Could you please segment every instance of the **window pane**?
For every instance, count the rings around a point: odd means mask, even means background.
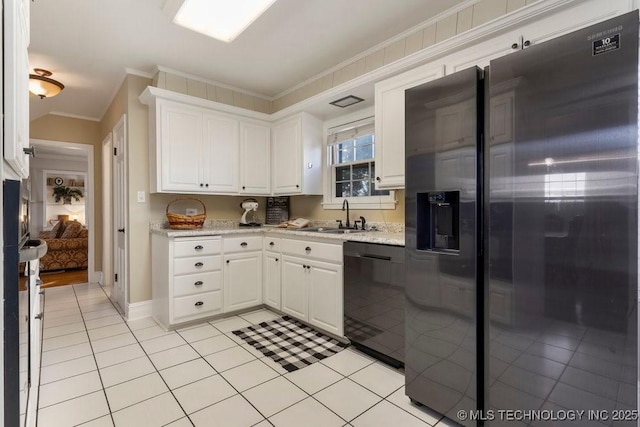
[[[336,172],[336,181],[348,181],[351,179],[350,172],[350,166],[344,166],[342,167],[337,167],[335,168]]]
[[[337,145],[339,149],[346,149],[354,147],[355,140],[345,140],[347,141],[343,141],[338,144]]]
[[[382,196],[389,195],[389,190],[376,190],[375,187],[375,183],[376,182],[372,181],[370,183],[370,192],[371,196]]]
[[[352,194],[353,197],[361,197],[368,196],[369,194],[369,180],[363,180],[361,181],[353,181],[353,185]]]
[[[351,178],[355,180],[358,179],[364,179],[369,178],[369,165],[370,164],[367,163],[363,164],[353,165],[353,178]]]
[[[364,145],[356,147],[355,152],[356,150],[356,160],[368,160],[373,158],[373,145],[368,144],[370,145]]]
[[[341,163],[350,162],[354,160],[354,149],[352,148],[346,148],[348,149],[344,149],[338,150],[337,161],[337,163]]]
[[[374,140],[372,134],[368,135],[366,135],[358,138],[354,141],[356,146],[367,145],[372,145]]]
[[[346,182],[342,183],[336,183],[336,197],[340,198],[345,197],[351,197],[351,183],[349,182]]]

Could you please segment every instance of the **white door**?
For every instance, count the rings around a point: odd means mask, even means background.
[[[340,336],[343,336],[343,281],[342,266],[338,265],[318,262],[311,262],[308,276],[309,308],[309,322],[325,330]]]
[[[271,191],[270,178],[270,126],[252,123],[241,122],[240,125],[240,193],[245,194],[258,195],[260,194],[269,195]]]
[[[260,305],[262,302],[262,256],[261,252],[251,252],[249,253],[234,254],[225,256],[224,271],[223,275],[224,285],[224,312],[237,310]]]
[[[282,260],[282,291],[281,295],[282,301],[282,311],[302,320],[307,320],[307,268],[307,264],[305,260],[284,256]]]
[[[281,255],[277,253],[265,252],[264,255],[264,266],[263,270],[264,272],[263,276],[264,284],[263,292],[265,304],[276,309],[280,310],[281,280],[281,271],[280,267],[281,263]]]
[[[114,276],[113,275],[113,256],[114,252],[113,247],[113,198],[112,178],[113,170],[113,142],[112,133],[110,132],[103,141],[102,149],[103,193],[102,205],[103,207],[102,217],[103,231],[103,273],[102,284],[107,295],[111,296],[113,289]]]
[[[239,156],[239,138],[238,121],[227,117],[211,114],[204,114],[203,123],[203,157],[204,163],[203,172],[205,191],[210,192],[217,192],[237,193],[239,188],[238,182]]]
[[[113,200],[114,264],[113,268],[114,278],[113,290],[111,294],[111,299],[119,308],[121,312],[125,313],[128,275],[127,252],[128,247],[126,234],[127,214],[128,207],[127,198],[126,155],[126,146],[127,142],[126,127],[126,115],[123,115],[113,130],[113,144],[114,148],[113,169]]]

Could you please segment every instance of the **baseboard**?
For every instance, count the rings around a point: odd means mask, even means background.
[[[128,321],[140,319],[150,317],[152,316],[152,300],[145,301],[134,303],[128,303],[126,311],[125,316]]]
[[[101,271],[93,271],[88,273],[88,277],[89,283],[97,283],[101,285],[103,285],[103,272]]]

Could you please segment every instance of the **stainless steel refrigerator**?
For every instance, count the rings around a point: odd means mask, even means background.
[[[613,412],[617,410],[637,410],[638,392],[638,11],[633,12],[492,61],[487,69],[468,69],[406,91],[406,394],[412,399],[464,425],[556,425],[559,420],[545,419],[568,410],[601,410],[610,417],[628,414],[623,425],[637,425],[632,412]],[[600,414],[584,413],[579,425]],[[484,409],[479,422],[471,411]]]

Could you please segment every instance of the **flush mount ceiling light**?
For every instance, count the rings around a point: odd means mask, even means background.
[[[164,9],[174,23],[216,39],[230,43],[277,0],[169,0],[165,5]]]
[[[39,96],[42,99],[46,97],[52,97],[58,94],[66,87],[61,83],[48,77],[53,74],[49,71],[44,69],[34,68],[34,74],[29,74],[29,91],[35,95]]]
[[[334,105],[338,107],[344,108],[358,103],[364,101],[364,99],[357,97],[353,95],[349,95],[347,96],[329,103],[332,105]]]

